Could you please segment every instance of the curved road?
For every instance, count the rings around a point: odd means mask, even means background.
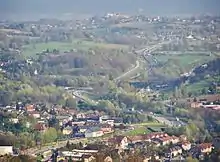
[[[120,80],[122,78],[128,75],[136,70],[140,67],[140,63],[137,59],[136,64],[137,65],[130,70],[126,72],[114,79],[115,82],[116,80],[116,82]]]
[[[145,58],[146,53],[150,53],[156,50],[162,46],[164,44],[168,44],[174,41],[175,40],[168,40],[170,41],[165,41],[157,44],[153,46],[145,48],[138,50],[137,50],[134,52],[138,55],[143,55]],[[134,67],[130,70],[126,72],[114,79],[114,81],[118,82],[121,79],[126,76],[138,69],[140,66],[140,62],[138,59],[136,62],[136,66]]]

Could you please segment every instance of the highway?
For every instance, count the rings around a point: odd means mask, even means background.
[[[69,92],[74,96],[72,97],[76,97],[81,100],[85,102],[93,105],[97,105],[98,103],[98,102],[91,99],[82,95],[82,93],[89,93],[91,92],[87,92],[83,90],[76,90],[72,89],[74,90],[68,90],[68,92]]]
[[[114,79],[115,82],[116,80],[116,82],[120,80],[122,78],[128,75],[136,70],[140,67],[140,63],[137,59],[136,64],[137,65],[130,70],[126,72]]]
[[[146,54],[150,53],[156,50],[162,46],[164,44],[168,44],[174,41],[172,40],[168,40],[170,41],[165,41],[157,44],[153,46],[144,48],[139,50],[135,50],[137,51],[133,52],[139,56],[143,56],[146,57]],[[140,61],[144,62],[141,60],[139,61],[138,59],[136,62],[136,66],[131,69],[128,71],[122,74],[113,80],[117,82],[124,77],[127,77],[125,76],[129,75],[135,71],[140,67]]]

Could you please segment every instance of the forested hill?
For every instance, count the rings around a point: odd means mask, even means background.
[[[206,79],[209,78],[215,78],[220,76],[220,58],[218,58],[216,59],[211,61],[207,63],[202,65],[195,68],[193,72],[195,75],[191,77],[190,78],[190,82],[192,83],[201,82],[201,81]],[[218,80],[215,81],[218,82]]]
[[[207,74],[212,75],[219,75],[220,73],[220,58],[218,58],[216,59],[211,61],[206,64],[203,65],[196,68],[195,67],[194,73],[197,75],[209,75]]]

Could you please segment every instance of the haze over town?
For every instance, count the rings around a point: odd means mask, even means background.
[[[162,16],[187,15],[191,14],[210,13],[219,13],[220,0],[167,0],[163,1],[159,0],[112,0],[94,0],[90,1],[86,0],[39,0],[0,0],[0,8],[1,18],[4,18],[10,16],[18,18],[31,19],[32,17],[37,18],[42,18],[49,16],[55,18],[67,14],[67,13],[72,14],[84,15],[93,14],[103,14],[107,12],[119,12],[128,14],[131,13],[136,13],[140,11],[149,16]]]

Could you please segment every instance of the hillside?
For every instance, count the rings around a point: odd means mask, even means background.
[[[219,90],[220,82],[220,58],[217,58],[217,59],[210,61],[202,65],[195,68],[193,72],[194,74],[195,75],[189,78],[189,82],[186,87],[186,89],[187,91],[197,95],[211,94],[220,93],[220,88]]]

